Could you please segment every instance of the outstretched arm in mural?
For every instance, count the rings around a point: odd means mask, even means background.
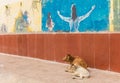
[[[89,17],[89,16],[94,9],[95,9],[95,5],[93,5],[91,9],[88,13],[84,15],[79,17],[79,22],[82,21],[88,17]]]
[[[70,22],[71,18],[70,20],[70,17],[65,17],[60,14],[60,11],[57,11],[57,13],[61,19],[67,22]]]

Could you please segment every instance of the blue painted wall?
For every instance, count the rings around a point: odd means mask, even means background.
[[[47,15],[49,11],[51,15],[51,18],[54,24],[53,31],[57,32],[58,31],[69,32],[70,30],[69,23],[64,21],[64,20],[61,19],[57,13],[57,10],[59,10],[61,15],[65,16],[66,17],[70,17],[71,15],[71,5],[74,4],[76,5],[76,10],[77,16],[81,16],[86,14],[89,10],[90,12],[91,7],[94,5],[96,6],[94,10],[92,12],[89,17],[88,17],[84,20],[79,23],[79,27],[78,28],[79,32],[94,31],[108,31],[109,29],[109,4],[110,6],[109,0],[42,0],[42,31],[45,32],[49,31],[47,27],[46,28]],[[74,32],[74,30],[71,31]]]

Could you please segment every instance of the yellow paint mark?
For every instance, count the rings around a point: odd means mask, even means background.
[[[40,18],[39,16],[40,22],[40,31],[42,31],[42,6],[40,1]]]
[[[114,23],[113,25],[114,16],[113,7],[114,9],[113,0],[110,0],[110,13],[109,18],[110,26],[109,31],[112,32],[114,31]]]

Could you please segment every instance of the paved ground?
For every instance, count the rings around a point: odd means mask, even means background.
[[[120,83],[120,73],[108,72],[110,71],[105,71],[94,69],[89,68],[91,76],[91,78],[81,80],[79,79],[72,79],[72,77],[71,73],[64,72],[65,68],[67,65],[54,62],[52,62],[41,60],[29,58],[25,58],[17,57],[12,55],[8,55],[0,54],[0,83]]]

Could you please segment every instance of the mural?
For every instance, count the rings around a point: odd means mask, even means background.
[[[28,32],[109,32],[107,31],[113,32],[120,31],[120,0],[41,0],[28,0],[30,1],[24,0],[5,0],[7,1],[1,0],[0,3],[0,27],[0,32],[2,33],[13,32],[17,33]]]
[[[77,0],[43,0],[42,3],[42,31],[45,32],[77,32],[86,32],[91,31],[89,32],[100,31],[109,31],[109,12],[110,14],[109,7],[110,3],[109,0]]]
[[[30,1],[25,0],[21,0],[17,1],[19,0],[16,1],[14,0],[16,2],[12,3],[7,3],[7,2],[0,6],[0,20],[1,18],[0,23],[0,32],[36,32],[41,31],[41,6],[40,0],[28,0]],[[10,0],[12,1],[14,1],[12,0]]]
[[[30,28],[30,21],[31,21],[29,16],[28,15],[28,11],[25,10],[24,13],[22,9],[21,10],[20,8],[17,18],[15,20],[15,27],[14,27],[17,33],[18,32],[22,32],[33,31],[31,29],[33,28]],[[20,2],[20,7],[22,8],[22,4],[24,3]]]

